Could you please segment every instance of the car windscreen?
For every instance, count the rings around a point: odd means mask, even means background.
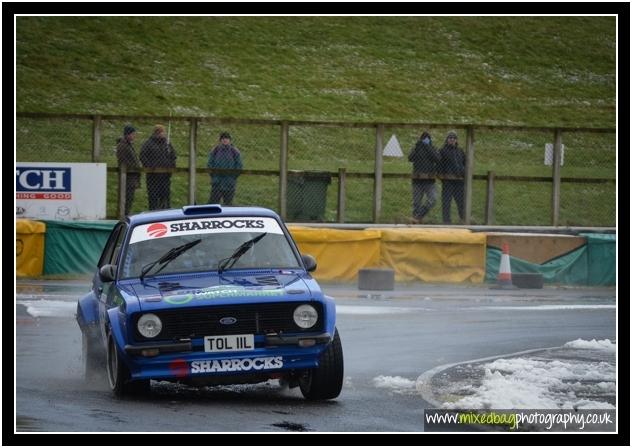
[[[201,240],[169,262],[160,270],[160,274],[213,271],[217,271],[221,262],[227,260],[245,243],[254,239],[257,240],[230,265],[230,269],[258,269],[299,268],[300,264],[279,224],[275,219],[266,217],[221,217],[217,218],[200,218],[161,222],[139,225],[133,228],[129,244],[122,260],[121,278],[140,277],[143,267],[158,260],[171,250],[195,241]],[[265,233],[264,237],[256,238]]]

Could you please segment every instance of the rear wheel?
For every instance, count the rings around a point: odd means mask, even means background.
[[[336,329],[333,340],[321,355],[318,368],[307,370],[299,379],[299,386],[304,397],[309,400],[323,400],[332,399],[338,397],[341,391],[344,377],[343,353],[340,338]]]
[[[108,336],[107,363],[107,371],[108,381],[111,389],[116,396],[120,396],[145,393],[149,391],[150,384],[148,379],[140,380],[131,380],[131,374],[121,357],[111,332]]]

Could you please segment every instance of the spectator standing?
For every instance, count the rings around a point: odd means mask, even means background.
[[[133,145],[136,135],[136,130],[132,125],[128,124],[124,127],[123,136],[117,139],[116,153],[118,162],[119,170],[124,164],[127,170],[133,170],[140,169],[141,165]],[[127,173],[125,196],[125,215],[129,215],[133,203],[135,192],[140,186],[140,172]]]
[[[432,144],[431,136],[428,132],[424,131],[415,145],[411,150],[408,159],[413,165],[413,175],[435,175],[437,170],[437,164],[439,161],[439,154],[436,148]],[[424,218],[436,203],[436,191],[435,178],[430,179],[412,179],[413,211],[413,218],[417,223],[421,223]],[[426,202],[423,201],[425,195],[427,199]]]
[[[156,125],[152,134],[142,145],[140,153],[140,159],[144,167],[149,168],[175,168],[176,164],[176,154],[173,147],[166,137],[164,126],[160,125]],[[171,173],[147,173],[146,180],[149,206],[149,210],[166,209],[170,208],[170,197]]]
[[[447,135],[445,143],[440,150],[440,157],[439,166],[442,174],[458,177],[462,179],[442,179],[442,212],[444,224],[451,224],[451,202],[454,197],[456,203],[460,220],[464,221],[464,181],[466,157],[465,153],[458,145],[458,137],[455,131],[450,131]]]
[[[233,169],[242,170],[243,168],[240,151],[231,143],[231,135],[227,132],[222,132],[219,137],[220,143],[210,151],[207,166],[208,168],[229,169]],[[211,187],[209,203],[214,204],[219,204],[223,200],[223,205],[231,205],[236,191],[238,173],[232,174],[211,174]]]

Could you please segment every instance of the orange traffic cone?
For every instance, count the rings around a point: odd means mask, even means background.
[[[497,278],[497,285],[492,289],[518,289],[512,282],[512,277],[510,263],[509,250],[509,246],[506,242],[502,246],[502,252],[499,272]]]

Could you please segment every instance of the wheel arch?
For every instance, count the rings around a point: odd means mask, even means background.
[[[328,296],[324,296],[324,305],[325,311],[324,309],[325,319],[325,331],[329,332],[333,337],[336,327],[336,307],[334,299]]]
[[[86,327],[93,326],[97,324],[98,320],[98,302],[94,294],[95,293],[90,293],[78,300],[77,307],[77,311],[76,318],[79,325],[82,329]]]
[[[125,353],[124,348],[126,344],[123,325],[123,317],[120,312],[118,307],[115,307],[108,310],[107,313],[108,322],[104,322],[107,331],[111,332],[113,338],[120,352],[123,354]]]

